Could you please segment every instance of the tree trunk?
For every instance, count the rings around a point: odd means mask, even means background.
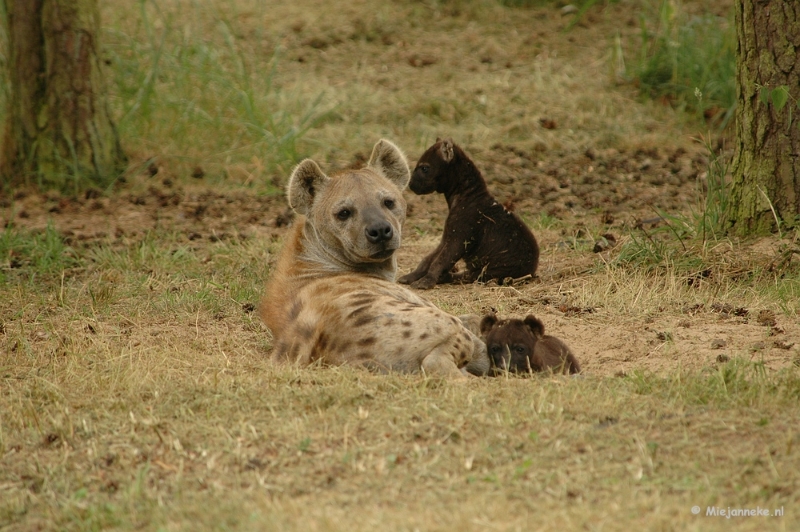
[[[737,94],[738,102],[736,126],[737,137],[732,172],[730,223],[733,232],[740,235],[766,233],[775,230],[777,216],[782,226],[793,226],[798,224],[800,212],[800,108],[796,105],[800,94],[800,56],[797,52],[800,47],[800,2],[785,0],[735,0],[735,21],[738,39],[737,58]],[[781,86],[788,88],[788,99],[783,107],[768,97]]]
[[[93,185],[107,186],[118,176],[126,161],[108,111],[99,61],[99,8],[97,0],[4,0],[8,17],[10,70],[8,74],[10,85],[0,161],[0,180],[11,186],[28,183],[75,192]]]

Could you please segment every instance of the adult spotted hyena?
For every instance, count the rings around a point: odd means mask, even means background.
[[[411,177],[405,157],[393,143],[381,139],[375,146],[367,166],[358,170],[347,170],[328,176],[310,158],[303,161],[292,171],[287,190],[288,203],[299,216],[287,238],[260,307],[261,318],[274,334],[274,360],[308,365],[318,360],[325,364],[355,364],[379,371],[398,371],[461,378],[465,373],[486,374],[489,362],[484,343],[462,324],[461,320],[442,311],[410,290],[394,282],[397,267],[395,253],[400,245],[406,205],[402,192]]]

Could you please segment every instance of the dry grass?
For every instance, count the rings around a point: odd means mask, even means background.
[[[796,235],[744,243],[651,231],[652,241],[630,223],[663,200],[688,208],[694,181],[668,181],[698,152],[682,129],[693,123],[667,107],[634,99],[631,87],[612,87],[610,39],[636,12],[636,2],[599,3],[572,33],[552,32],[568,23],[552,5],[517,10],[489,0],[465,2],[352,2],[344,6],[310,0],[277,4],[240,0],[233,2],[166,2],[103,6],[115,106],[126,146],[145,168],[154,157],[157,175],[134,168],[118,195],[83,201],[45,195],[18,196],[2,204],[0,244],[0,530],[574,530],[793,530],[800,526],[800,379]],[[575,350],[586,373],[579,377],[474,379],[463,385],[404,375],[375,375],[348,368],[277,368],[267,362],[271,338],[253,311],[285,230],[272,225],[285,206],[270,195],[299,155],[341,166],[360,159],[379,136],[391,137],[413,157],[438,135],[450,135],[469,148],[504,201],[512,199],[543,245],[539,279],[520,286],[442,286],[425,294],[454,315],[496,309],[504,315],[536,314]],[[443,199],[408,197],[412,209],[399,262],[405,272],[436,244],[443,219]],[[583,207],[581,194],[546,202],[543,195],[578,190],[579,177],[598,175],[591,189],[619,188],[620,208],[613,223],[601,222],[600,207]],[[705,517],[706,507],[784,509],[783,517]],[[614,231],[620,244],[599,256],[590,251],[597,235]],[[202,183],[188,176],[198,164],[206,171]],[[637,34],[636,24],[622,28],[623,38]],[[555,121],[555,129],[540,127],[542,117]]]
[[[546,322],[577,349],[586,368],[586,376],[474,380],[462,385],[403,375],[379,376],[346,368],[276,369],[265,360],[270,338],[246,304],[255,301],[264,276],[257,266],[272,254],[264,240],[218,242],[189,250],[166,234],[113,253],[105,246],[75,252],[86,260],[80,269],[42,277],[34,287],[20,274],[7,280],[1,312],[4,317],[0,441],[2,462],[0,518],[8,530],[162,529],[343,530],[450,530],[454,527],[510,530],[579,528],[697,530],[729,529],[728,519],[691,515],[691,506],[785,508],[786,516],[770,521],[789,531],[797,522],[799,373],[794,367],[734,356],[729,362],[694,364],[676,337],[672,351],[680,361],[652,347],[617,377],[613,366],[588,350],[611,331],[641,337],[648,321],[663,326],[664,315],[679,316],[686,296],[670,275],[655,277],[620,269],[516,287],[438,288],[429,295],[441,306],[455,313],[478,312],[493,305],[505,313],[534,312],[551,317]],[[734,293],[699,287],[693,297],[703,301],[741,302]],[[573,315],[556,310],[561,304],[595,306],[595,313]],[[736,528],[763,530],[763,519],[739,518]],[[548,261],[570,262],[575,251],[550,252]],[[575,327],[591,332],[581,339],[568,336]],[[648,370],[647,357],[658,360],[656,371]]]
[[[188,313],[180,313],[171,320],[184,325],[161,329],[161,336],[140,344],[136,330],[154,328],[143,322],[121,343],[119,331],[100,325],[68,349],[55,337],[39,339],[38,355],[11,355],[4,370],[3,415],[3,519],[14,529],[85,529],[89,528],[339,530],[397,529],[451,530],[453,526],[507,529],[599,528],[614,530],[632,527],[708,530],[730,526],[726,521],[690,515],[692,505],[786,507],[786,529],[796,518],[798,386],[797,372],[764,373],[755,366],[735,362],[701,374],[675,371],[664,377],[649,376],[475,380],[463,386],[405,376],[375,376],[349,369],[280,370],[267,365],[245,318],[238,327],[216,325],[206,317],[193,324],[205,333],[195,335]],[[764,529],[760,519],[740,522],[743,529]]]

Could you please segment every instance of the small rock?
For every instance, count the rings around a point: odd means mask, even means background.
[[[568,4],[568,5],[563,6],[560,10],[561,15],[564,16],[576,13],[579,11],[578,7],[572,4]]]
[[[408,64],[415,68],[419,68],[429,66],[434,64],[437,62],[437,58],[429,55],[424,55],[412,54],[408,59]]]
[[[613,234],[607,233],[601,236],[595,243],[593,248],[593,252],[598,253],[605,251],[615,246],[617,242],[616,238]]]
[[[540,122],[541,127],[545,129],[552,130],[557,128],[557,124],[555,120],[547,118],[540,118],[539,122]]]
[[[716,361],[719,363],[724,363],[729,361],[730,359],[728,355],[723,354],[719,354],[716,358]]]
[[[751,351],[759,351],[764,350],[767,346],[765,342],[762,341],[754,343],[751,347]]]
[[[724,348],[727,344],[725,340],[721,339],[713,339],[711,343],[711,348],[714,349],[720,349]],[[722,356],[724,355],[719,355]]]

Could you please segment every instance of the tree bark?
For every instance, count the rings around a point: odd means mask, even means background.
[[[4,0],[8,17],[10,70],[8,74],[10,84],[0,161],[0,179],[11,186],[27,183],[75,191],[94,185],[104,186],[113,182],[124,166],[125,158],[106,103],[99,54],[99,8],[97,0]]]
[[[735,21],[738,39],[737,58],[737,94],[738,102],[736,126],[737,137],[732,172],[730,223],[732,232],[741,236],[775,231],[777,215],[782,226],[798,225],[800,213],[800,108],[796,105],[800,94],[800,56],[797,52],[800,47],[800,3],[792,0],[735,0]],[[771,90],[781,86],[788,87],[789,99],[781,110],[770,101],[767,105],[760,98],[761,87]]]

